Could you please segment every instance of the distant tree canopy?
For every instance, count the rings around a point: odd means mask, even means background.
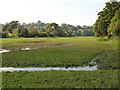
[[[51,37],[58,36],[59,27],[58,24],[54,23],[51,23],[47,25],[45,30],[48,36],[53,36]]]
[[[59,26],[58,24],[54,23],[46,23],[39,21],[36,23],[28,23],[30,24],[23,23],[22,25],[18,22],[20,21],[12,21],[9,23],[4,24],[0,24],[0,37],[6,38],[7,37],[57,37],[55,36],[63,37],[80,36],[92,36],[101,37],[108,36],[110,39],[110,37],[119,36],[120,34],[120,1],[114,0],[110,0],[110,2],[107,2],[106,5],[101,12],[98,13],[98,18],[93,26],[85,26],[87,25],[81,26],[79,25],[75,26],[68,24],[64,23]]]
[[[1,24],[3,25],[0,25],[0,33],[1,33],[3,38],[14,37],[55,37],[57,36],[62,37],[81,36],[93,36],[94,34],[92,28],[92,26],[86,26],[84,25],[83,27],[78,25],[78,26],[75,27],[75,26],[68,24],[64,24],[66,23],[61,24],[61,26],[57,25],[59,24],[53,23],[44,23],[40,21],[39,21],[36,23],[28,23],[30,24],[23,23],[22,25],[18,22],[20,21],[12,21],[9,23],[4,24],[6,25]]]
[[[108,36],[110,39],[110,37],[117,36],[119,35],[120,27],[120,1],[118,2],[107,2],[105,8],[104,7],[102,11],[98,13],[98,18],[93,26],[94,28],[94,32],[95,36],[99,37],[103,36],[101,37]]]

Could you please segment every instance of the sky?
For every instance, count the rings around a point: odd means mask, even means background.
[[[98,12],[100,12],[105,6],[105,2],[107,2],[110,0],[0,0],[0,23],[5,24],[7,22],[14,21],[12,20],[17,20],[21,23],[26,23],[37,22],[39,20],[46,23],[50,23],[54,22],[58,24],[66,23],[69,24],[77,26],[75,25],[82,25],[80,26],[87,25],[93,25],[95,22],[96,21]]]

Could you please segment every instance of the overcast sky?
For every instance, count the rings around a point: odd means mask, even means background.
[[[21,23],[26,22],[24,23],[37,22],[39,20],[46,23],[50,23],[55,22],[59,24],[64,23],[66,23],[71,24],[76,26],[77,25],[91,25],[96,22],[95,21],[97,18],[97,13],[103,9],[105,5],[105,1],[106,2],[110,0],[0,0],[0,23],[4,23],[9,22],[14,20],[18,20]]]

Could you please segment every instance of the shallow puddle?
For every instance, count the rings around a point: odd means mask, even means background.
[[[61,67],[37,67],[23,68],[18,68],[10,67],[6,67],[0,68],[0,72],[5,72],[10,71],[8,72],[21,71],[28,71],[32,72],[37,71],[52,71],[50,70],[59,71],[80,71],[84,70],[85,71],[98,70],[97,67],[97,65],[93,66],[89,67],[91,66],[78,67],[67,67],[69,68]]]
[[[0,53],[10,52],[10,50],[4,49],[0,49]]]
[[[22,48],[21,50],[30,50],[30,48],[28,47],[24,47],[26,48]]]

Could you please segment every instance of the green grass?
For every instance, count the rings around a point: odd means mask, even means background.
[[[7,44],[7,45],[4,43],[12,43],[13,46],[16,47],[16,43],[20,45],[22,44],[23,46],[26,44],[37,41],[39,43],[34,43],[38,45],[42,45],[41,44],[44,46],[45,45],[48,47],[35,50],[27,51],[16,51],[9,53],[4,53],[2,56],[2,65],[5,67],[50,67],[55,67],[62,66],[66,67],[71,66],[81,66],[86,65],[94,58],[99,65],[99,68],[106,69],[107,66],[107,69],[116,68],[118,68],[118,61],[117,44],[117,40],[112,40],[104,42],[97,41],[94,37],[70,37],[68,38],[27,38],[7,39],[3,39],[3,47],[11,48],[11,44]],[[71,43],[69,44],[71,45],[67,46],[54,47],[54,45],[58,43],[58,44],[67,43]],[[51,47],[52,45],[53,47]],[[42,41],[44,42],[41,42]]]
[[[36,50],[24,51],[17,50],[9,53],[3,53],[2,56],[2,63],[3,67],[56,67],[61,66],[67,67],[72,66],[70,67],[77,66],[81,66],[86,65],[94,59],[94,61],[98,63],[97,64],[101,70],[93,71],[54,71],[34,72],[3,72],[2,75],[3,88],[114,88],[118,87],[118,73],[117,69],[120,68],[118,65],[118,41],[114,39],[115,40],[101,41],[97,41],[97,39],[93,37],[64,37],[66,38],[60,37],[62,38],[20,38],[2,39],[2,43],[3,47],[11,50],[17,48],[21,48],[27,45],[31,47],[41,46],[46,46],[45,48],[41,47],[40,48]],[[70,45],[66,45],[66,43],[68,44]]]
[[[118,71],[116,70],[100,70],[96,71],[57,71],[33,72],[3,72],[3,88],[35,88],[117,88],[118,86]]]

